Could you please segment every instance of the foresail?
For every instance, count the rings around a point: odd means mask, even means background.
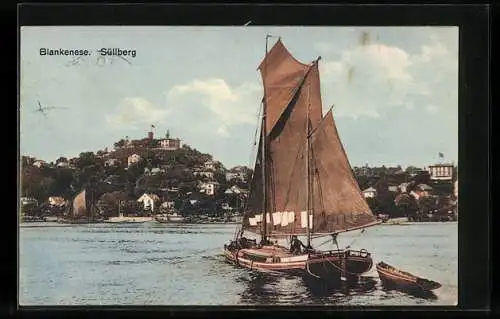
[[[313,233],[339,232],[370,225],[377,221],[366,201],[353,174],[345,151],[339,137],[331,110],[325,116],[320,124],[312,134],[312,167],[313,209],[314,215]]]
[[[81,192],[76,196],[75,197],[73,201],[73,215],[74,217],[78,217],[87,215],[87,214],[86,191],[84,190]]]

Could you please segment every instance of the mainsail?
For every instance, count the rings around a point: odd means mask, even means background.
[[[77,196],[76,195],[73,201],[73,217],[78,218],[78,217],[87,216],[88,214],[87,209],[86,194],[86,190],[81,191]]]
[[[365,200],[354,177],[344,149],[337,132],[331,111],[322,118],[322,106],[318,65],[319,59],[310,64],[299,63],[278,40],[259,67],[262,75],[265,95],[263,100],[266,116],[265,128],[266,136],[266,154],[264,162],[260,146],[250,189],[250,195],[243,223],[243,229],[258,233],[262,231],[262,208],[263,196],[266,196],[266,234],[272,235],[306,234],[308,226],[312,234],[330,234],[368,226],[376,223],[376,219]],[[261,164],[266,165],[266,195],[262,191],[263,181],[261,171]],[[265,140],[261,133],[260,145]],[[311,215],[308,222],[308,209]],[[311,201],[308,206],[308,194]]]

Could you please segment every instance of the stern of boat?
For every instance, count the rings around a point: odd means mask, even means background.
[[[344,277],[349,281],[357,281],[361,275],[369,271],[373,265],[373,261],[370,253],[363,249],[361,250],[337,250],[323,251],[310,254],[308,262],[306,266],[306,270],[313,278],[337,281]]]

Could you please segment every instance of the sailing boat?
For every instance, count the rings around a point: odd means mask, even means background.
[[[241,228],[229,245],[224,245],[224,255],[228,262],[257,271],[287,273],[325,282],[358,279],[360,275],[370,270],[373,264],[371,254],[366,250],[339,249],[338,244],[336,250],[320,250],[312,247],[312,239],[324,236],[331,236],[334,244],[339,233],[366,228],[380,223],[373,214],[360,190],[339,137],[331,108],[323,117],[318,64],[321,57],[309,64],[301,63],[292,56],[283,44],[280,38],[268,52],[267,41],[270,36],[266,36],[266,54],[259,68],[263,81],[264,91],[260,141],[247,204]],[[295,241],[298,236],[307,236],[307,244],[303,250],[298,252],[278,244],[277,239],[290,238]],[[260,243],[242,236],[245,231],[260,235]]]
[[[87,192],[85,188],[78,194],[77,194],[73,200],[72,205],[69,205],[65,216],[58,222],[78,224],[82,223],[94,223],[102,221],[102,218],[98,218],[98,210],[94,202],[94,192]]]

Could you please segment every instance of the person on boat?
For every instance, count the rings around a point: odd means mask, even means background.
[[[266,246],[273,245],[273,243],[268,239],[270,238],[266,238],[262,240],[261,239],[260,246]]]
[[[291,243],[290,252],[293,254],[299,254],[302,252],[302,248],[306,249],[305,250],[309,249],[298,239],[297,235],[293,235],[291,239]],[[311,248],[312,250],[312,247]]]

